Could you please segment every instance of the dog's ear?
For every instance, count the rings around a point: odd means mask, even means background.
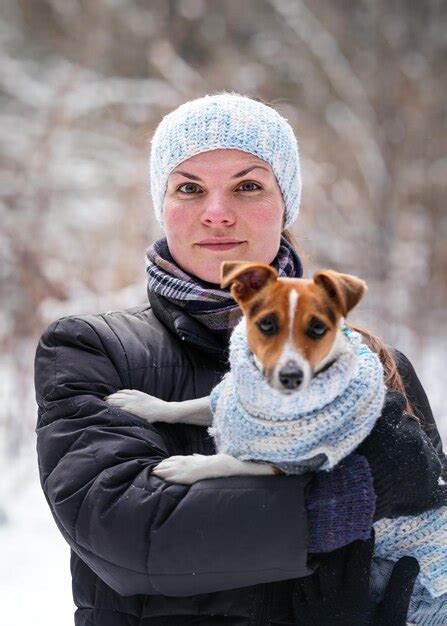
[[[367,284],[361,279],[352,275],[339,273],[329,269],[325,269],[314,274],[313,279],[316,285],[320,285],[339,308],[343,317],[346,317],[347,313],[355,307],[367,291]]]
[[[275,280],[278,276],[277,271],[269,265],[264,263],[257,263],[245,261],[224,261],[221,266],[221,288],[225,288],[231,285],[231,293],[234,299],[238,301],[242,301],[247,299],[252,296],[254,292],[258,291],[264,287],[268,282]]]

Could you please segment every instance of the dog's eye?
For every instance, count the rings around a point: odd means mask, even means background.
[[[306,332],[309,337],[313,339],[318,339],[324,336],[328,329],[324,323],[316,318],[312,319]]]
[[[257,323],[258,327],[262,333],[268,335],[272,335],[276,334],[279,330],[279,325],[276,316],[267,316],[261,320]]]

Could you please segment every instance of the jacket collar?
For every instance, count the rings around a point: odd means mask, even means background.
[[[228,340],[224,340],[216,333],[214,333],[187,314],[183,309],[157,293],[148,290],[148,298],[154,313],[161,323],[175,334],[182,340],[195,345],[200,349],[208,353],[214,353],[222,358],[226,359],[228,354]]]

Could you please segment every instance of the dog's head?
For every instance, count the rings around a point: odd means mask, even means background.
[[[316,272],[312,280],[279,277],[275,269],[266,264],[240,261],[225,261],[221,267],[221,288],[230,287],[231,294],[241,307],[247,322],[247,339],[258,366],[271,386],[281,392],[288,393],[305,389],[314,375],[331,363],[345,350],[347,340],[341,331],[341,327],[348,313],[356,306],[367,290],[366,283],[358,277],[326,269]]]

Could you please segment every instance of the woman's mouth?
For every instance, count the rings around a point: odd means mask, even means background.
[[[241,245],[245,241],[227,240],[222,241],[214,240],[205,240],[198,243],[200,247],[215,251],[224,251],[232,249],[237,247]]]

